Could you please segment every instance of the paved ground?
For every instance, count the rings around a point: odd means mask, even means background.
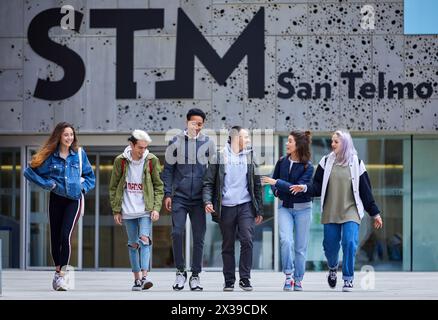
[[[201,276],[204,292],[191,292],[187,286],[182,292],[174,292],[171,288],[174,278],[174,273],[157,271],[150,273],[154,284],[153,288],[145,292],[130,292],[132,282],[130,273],[122,271],[79,271],[75,273],[75,289],[67,292],[56,292],[51,289],[51,280],[53,273],[45,271],[17,271],[3,270],[2,293],[0,300],[17,299],[31,300],[74,299],[93,299],[104,300],[111,299],[130,300],[134,299],[163,300],[282,300],[337,299],[375,299],[379,300],[390,299],[438,299],[438,272],[432,273],[402,272],[380,272],[366,278],[358,272],[356,275],[354,292],[348,293],[342,292],[342,284],[338,280],[338,287],[334,290],[329,289],[326,280],[326,273],[320,272],[307,272],[303,284],[305,292],[282,292],[283,275],[278,272],[252,272],[254,292],[244,292],[237,287],[234,292],[222,292],[223,281],[221,272],[203,272]],[[367,290],[372,284],[374,275],[374,289]]]

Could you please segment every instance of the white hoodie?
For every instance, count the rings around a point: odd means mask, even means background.
[[[133,219],[151,215],[150,213],[145,211],[145,207],[143,187],[143,176],[145,161],[149,151],[146,150],[141,160],[135,161],[132,158],[131,151],[131,147],[127,146],[124,151],[123,155],[129,162],[128,170],[126,176],[126,183],[123,195],[122,208],[122,219]]]

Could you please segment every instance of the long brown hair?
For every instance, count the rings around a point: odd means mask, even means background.
[[[61,137],[63,133],[66,128],[71,128],[73,131],[74,139],[71,148],[76,152],[78,148],[78,143],[77,138],[74,127],[70,123],[64,122],[60,122],[62,123],[58,123],[48,139],[44,144],[32,158],[30,165],[32,168],[36,168],[40,166],[50,155],[56,151],[60,142]]]
[[[306,163],[311,159],[311,153],[310,149],[311,139],[311,135],[310,131],[302,131],[294,130],[296,131],[291,131],[289,135],[293,136],[295,141],[296,147],[296,154],[299,158],[299,162]]]

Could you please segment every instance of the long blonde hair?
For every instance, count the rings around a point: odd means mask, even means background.
[[[78,148],[78,142],[76,134],[73,126],[69,123],[65,122],[60,122],[62,123],[58,123],[48,139],[44,144],[32,158],[30,165],[31,168],[36,168],[40,166],[50,155],[56,151],[60,142],[61,137],[63,133],[66,128],[71,128],[73,132],[74,138],[71,148],[76,152]]]

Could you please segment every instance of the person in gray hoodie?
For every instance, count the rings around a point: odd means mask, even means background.
[[[224,291],[233,291],[235,279],[235,254],[234,249],[236,233],[240,241],[239,282],[239,287],[246,291],[250,291],[253,289],[250,282],[250,273],[252,265],[253,249],[253,241],[255,224],[260,224],[263,219],[263,207],[260,177],[255,174],[256,166],[252,150],[248,148],[250,140],[248,131],[239,126],[233,126],[230,132],[228,143],[209,167],[203,181],[203,199],[206,212],[211,213],[214,221],[219,223],[223,239],[222,247],[223,272],[225,280]]]
[[[192,274],[189,281],[191,291],[202,291],[199,274],[202,269],[202,263],[204,240],[206,229],[206,217],[202,201],[202,182],[209,160],[215,152],[216,147],[209,137],[201,133],[206,117],[205,113],[199,109],[190,109],[187,114],[187,128],[182,133],[175,136],[170,142],[166,150],[164,170],[162,175],[165,196],[164,205],[167,210],[171,212],[172,218],[172,241],[174,262],[177,270],[175,283],[172,288],[177,291],[182,290],[187,280],[187,275],[183,253],[184,233],[187,215],[189,213],[193,238],[193,251],[191,267]]]

